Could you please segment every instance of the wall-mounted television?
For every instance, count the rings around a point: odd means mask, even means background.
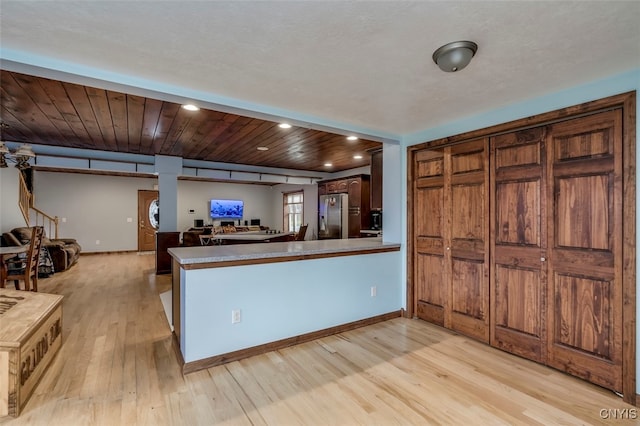
[[[243,214],[244,204],[242,200],[211,199],[210,202],[210,217],[214,219],[243,219]]]

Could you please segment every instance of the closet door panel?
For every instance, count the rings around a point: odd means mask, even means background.
[[[539,268],[508,267],[500,265],[495,268],[494,276],[493,294],[496,300],[492,322],[495,330],[493,334],[494,345],[509,352],[537,361],[542,361],[544,351],[541,336],[543,332],[543,327],[541,319],[544,315],[541,311],[543,295],[542,290],[543,284]]]
[[[622,391],[622,249],[622,207],[621,111],[614,110],[550,126],[549,141],[553,148],[549,164],[549,175],[553,186],[549,193],[549,201],[556,213],[555,217],[549,216],[549,226],[552,243],[549,266],[550,288],[548,294],[548,329],[550,334],[548,345],[548,364],[618,392]]]
[[[602,175],[576,177],[558,178],[556,182],[556,189],[558,193],[556,209],[557,224],[556,229],[556,239],[558,247],[604,250],[611,254],[609,237],[612,230],[612,225],[609,219],[609,210],[613,200],[609,199],[609,187],[613,185],[612,178],[609,174],[600,174]]]
[[[449,185],[450,203],[450,238],[447,250],[451,265],[451,306],[450,310],[451,320],[450,328],[483,341],[489,342],[489,291],[488,258],[489,253],[488,222],[488,139],[481,139],[450,147],[450,164]]]
[[[449,301],[448,275],[446,270],[445,249],[445,231],[444,154],[442,150],[426,150],[417,153],[414,166],[416,178],[414,192],[415,206],[414,215],[415,243],[414,272],[416,279],[415,295],[416,301],[415,311],[418,317],[441,326],[445,326],[445,310]]]
[[[544,128],[533,128],[492,138],[491,159],[494,165],[492,170],[491,191],[494,196],[491,201],[492,220],[491,239],[492,262],[491,287],[491,344],[502,349],[539,362],[544,362],[546,355],[545,344],[546,239],[545,202],[545,155]]]
[[[444,272],[444,257],[440,255],[433,255],[419,254],[417,258],[417,278],[419,285],[417,289],[418,295],[417,312],[417,316],[422,319],[444,327],[444,310],[448,297],[446,293],[446,280]]]

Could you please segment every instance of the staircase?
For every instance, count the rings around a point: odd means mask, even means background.
[[[27,225],[39,226],[43,226],[48,237],[56,239],[58,238],[58,228],[59,218],[56,216],[51,216],[40,210],[34,207],[34,196],[30,191],[24,177],[22,171],[19,175],[19,207]],[[31,218],[33,218],[33,225],[32,223]],[[33,211],[34,215],[30,215]]]

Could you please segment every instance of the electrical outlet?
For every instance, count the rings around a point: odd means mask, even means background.
[[[376,286],[372,286],[370,290],[371,294],[371,297],[376,297],[377,293],[377,288]]]
[[[67,218],[66,217],[62,217],[61,220],[64,224],[65,223],[67,222]]]
[[[231,319],[232,324],[240,323],[241,321],[241,310],[237,309],[238,310],[232,310],[232,321]]]
[[[100,245],[100,240],[96,240],[96,245]]]
[[[127,223],[131,223],[133,222],[133,218],[129,217],[126,219]]]

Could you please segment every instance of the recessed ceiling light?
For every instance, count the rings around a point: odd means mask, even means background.
[[[326,167],[332,167],[332,163],[331,163],[328,162],[323,165]]]
[[[358,140],[358,137],[351,135],[353,136],[349,136],[348,135],[347,140],[352,141]]]
[[[257,150],[260,151],[268,151],[269,149],[269,148],[264,146],[261,146],[257,147]]]
[[[288,129],[292,127],[290,124],[286,123],[282,123],[278,125],[279,127],[284,129]]]
[[[353,158],[357,160],[359,160],[363,158],[363,156],[361,155],[354,155]]]
[[[182,105],[182,108],[189,111],[198,111],[200,108],[195,105],[191,104],[184,104],[186,105]]]

